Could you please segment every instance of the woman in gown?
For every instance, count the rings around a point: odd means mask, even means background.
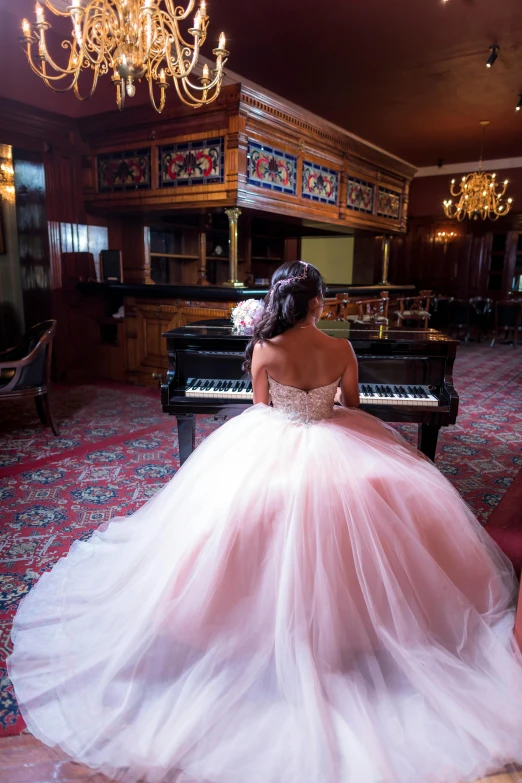
[[[512,642],[516,580],[511,565],[435,466],[384,423],[358,410],[357,364],[349,343],[326,336],[316,328],[324,295],[324,283],[314,266],[296,261],[278,268],[246,360],[252,371],[255,405],[210,435],[168,484],[131,517],[115,519],[86,541],[80,541],[40,580],[22,603],[15,619],[9,671],[26,725],[37,738],[111,777],[124,781],[222,783],[449,783],[476,778],[522,758],[522,658]]]

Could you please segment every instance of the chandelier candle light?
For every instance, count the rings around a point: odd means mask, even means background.
[[[455,205],[451,199],[443,201],[443,205],[446,216],[450,218],[455,218],[460,222],[467,218],[496,220],[510,211],[513,198],[503,199],[508,185],[508,180],[504,181],[503,185],[499,185],[496,179],[496,174],[490,174],[482,170],[483,156],[483,140],[488,121],[481,121],[483,132],[479,166],[478,171],[464,176],[459,184],[459,190],[455,190],[455,180],[451,181],[450,191],[452,196],[459,199]]]
[[[190,0],[186,9],[169,0],[72,0],[65,11],[55,8],[49,0],[44,0],[46,8],[57,16],[70,18],[72,25],[72,39],[62,41],[62,48],[68,51],[68,57],[62,68],[51,56],[47,47],[46,34],[51,26],[45,19],[43,6],[37,1],[35,8],[36,22],[32,24],[25,18],[22,23],[23,36],[21,40],[33,71],[42,78],[47,86],[59,93],[72,89],[78,99],[85,100],[93,95],[100,76],[112,74],[118,108],[123,109],[126,95],[131,98],[136,94],[136,81],[147,79],[150,100],[156,111],[161,112],[165,105],[167,89],[172,80],[180,99],[186,104],[195,107],[212,103],[219,94],[224,74],[224,66],[229,54],[224,33],[220,34],[218,47],[212,51],[216,58],[216,67],[210,72],[208,65],[204,64],[198,85],[191,80],[207,35],[208,18],[205,0],[201,0],[188,33],[193,40],[184,40],[178,25],[194,12],[195,0]],[[91,89],[84,95],[80,93],[79,82],[81,71],[90,71]]]

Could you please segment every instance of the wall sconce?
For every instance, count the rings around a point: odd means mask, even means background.
[[[14,171],[12,159],[11,157],[0,157],[0,200],[2,196],[8,201],[14,202],[15,198],[14,175]],[[9,146],[9,155],[11,155],[11,149]]]
[[[443,245],[444,254],[446,253],[448,244],[457,236],[456,232],[450,231],[452,232],[444,231],[438,231],[435,238],[436,241]]]

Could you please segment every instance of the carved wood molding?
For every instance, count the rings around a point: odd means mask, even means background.
[[[82,135],[91,153],[90,159],[84,159],[84,195],[92,211],[130,212],[145,209],[184,209],[221,207],[237,205],[334,225],[395,233],[406,230],[405,214],[409,182],[415,172],[414,166],[297,107],[288,105],[271,96],[244,85],[236,84],[224,87],[216,103],[196,111],[181,104],[171,104],[159,118],[148,105],[136,107],[125,112],[126,128],[121,127],[121,114],[113,113],[82,119]],[[171,142],[178,143],[219,136],[225,139],[224,177],[221,183],[168,189],[158,183],[158,147]],[[96,192],[96,154],[150,147],[151,179],[149,187],[109,192]],[[251,142],[259,149],[268,149],[267,155],[279,154],[292,166],[292,187],[278,188],[250,176],[248,159]],[[336,204],[311,194],[303,195],[301,186],[305,160],[325,171],[338,172],[338,198]],[[347,208],[347,196],[350,178],[363,187],[373,188],[373,209]],[[377,197],[383,196],[384,201],[394,200],[394,195],[401,199],[396,212],[387,205],[377,208]]]
[[[369,161],[378,167],[409,180],[415,175],[416,167],[377,147],[315,116],[302,109],[292,108],[246,86],[240,84],[240,94],[241,110],[249,116],[264,119],[270,118],[277,121],[287,132],[290,127],[297,136],[296,143],[298,148],[305,143],[305,136],[339,151],[340,156],[359,159],[367,165]]]
[[[28,146],[33,149],[42,149],[42,142],[72,148],[78,141],[77,124],[75,119],[36,108],[19,102],[4,98],[0,98],[0,131],[3,142],[16,146]]]

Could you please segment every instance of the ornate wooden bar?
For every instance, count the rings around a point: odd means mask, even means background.
[[[91,331],[82,330],[83,339],[91,339],[92,349],[86,353],[92,364],[86,365],[87,358],[83,352],[82,368],[87,373],[99,374],[110,379],[144,385],[157,385],[167,368],[167,356],[162,335],[167,331],[198,321],[213,318],[228,318],[235,304],[243,298],[263,298],[267,292],[267,288],[241,289],[209,286],[202,289],[197,286],[152,286],[85,282],[76,286],[83,299],[80,310],[90,316]],[[378,286],[328,286],[328,295],[346,294],[355,302],[356,297],[376,297],[382,289]],[[387,286],[391,296],[409,292],[414,286]],[[124,309],[124,320],[111,319],[110,312],[115,312],[123,303]],[[107,314],[104,318],[99,315],[104,303]],[[354,303],[349,313],[356,313],[357,309]]]
[[[93,349],[94,363],[112,378],[147,384],[156,383],[166,363],[161,333],[199,319],[226,316],[240,297],[264,295],[270,275],[282,261],[299,259],[301,236],[362,235],[366,240],[405,232],[409,184],[416,169],[404,161],[311,114],[243,84],[225,86],[216,102],[197,111],[173,101],[160,116],[148,106],[127,107],[124,119],[116,112],[82,119],[78,127],[83,142],[83,194],[86,213],[107,224],[110,248],[123,251],[123,285],[104,292],[105,302],[124,304],[125,320],[117,329],[110,326],[108,306],[99,326],[101,337]],[[369,252],[370,271],[360,282],[376,283],[380,278]],[[92,288],[83,288],[84,305],[89,311],[94,301]],[[340,277],[338,293],[347,293],[349,288]]]

